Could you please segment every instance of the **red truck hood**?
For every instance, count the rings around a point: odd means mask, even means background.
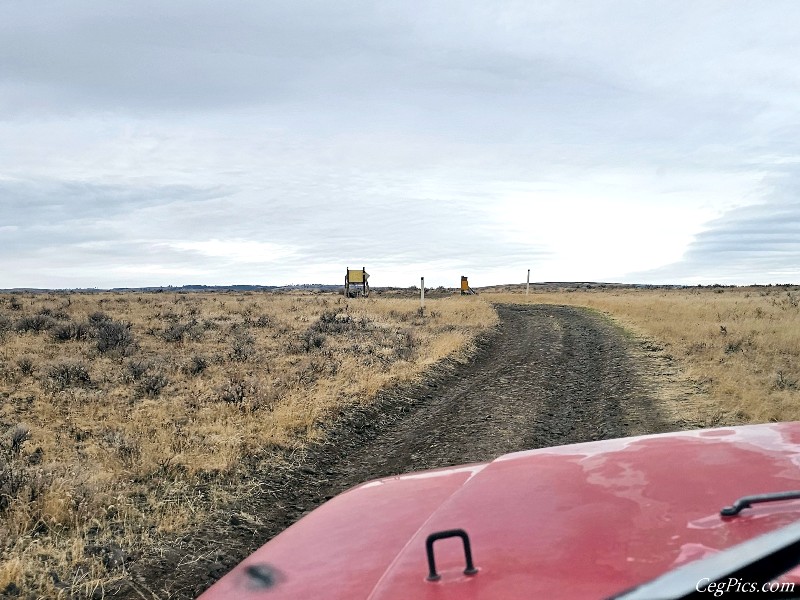
[[[201,596],[202,600],[317,598],[350,600],[463,599],[571,599],[604,598],[649,580],[673,568],[798,520],[800,501],[787,501],[750,508],[735,518],[720,518],[719,509],[746,495],[800,489],[800,423],[783,423],[675,433],[586,443],[509,454],[487,463],[410,474],[368,482],[330,500],[262,547]],[[459,539],[436,542],[436,562],[442,577],[438,582],[428,582],[425,541],[429,533],[458,528],[469,534],[478,575],[464,576],[464,555]]]

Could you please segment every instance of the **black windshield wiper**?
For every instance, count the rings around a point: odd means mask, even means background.
[[[730,506],[723,507],[720,511],[721,516],[737,516],[744,508],[749,508],[753,505],[751,504],[769,502],[796,499],[800,498],[800,490],[788,491],[746,496],[738,499]]]
[[[711,584],[718,586],[720,582],[746,582],[761,591],[763,585],[773,581],[800,563],[800,523],[794,523],[785,527],[746,541],[717,553],[678,567],[653,580],[606,600],[677,600],[702,599],[710,597]],[[799,598],[800,594],[793,583],[786,583],[773,593],[763,594],[771,599]]]

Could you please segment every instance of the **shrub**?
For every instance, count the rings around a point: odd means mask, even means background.
[[[28,477],[27,471],[20,462],[22,448],[25,442],[30,439],[29,430],[21,425],[15,425],[7,430],[4,435],[0,436],[0,512],[5,511],[10,505],[12,500],[19,495]]]
[[[166,328],[162,334],[163,340],[170,342],[181,342],[185,339],[190,339],[195,340],[199,339],[202,335],[201,331],[199,330],[197,321],[193,319],[186,323],[175,323]]]
[[[125,371],[122,378],[127,382],[132,382],[141,380],[152,368],[152,362],[141,359],[131,359],[126,362],[125,367]]]
[[[51,330],[51,334],[54,339],[58,341],[83,340],[91,338],[92,329],[87,323],[82,323],[68,322],[70,323],[61,324],[54,326]]]
[[[141,454],[141,449],[136,439],[126,436],[124,432],[112,429],[107,429],[102,432],[101,439],[117,454],[124,464],[131,464],[134,459],[138,458]]]
[[[43,307],[37,311],[37,315],[47,316],[51,317],[56,320],[70,320],[71,318],[69,314],[64,311],[60,309],[54,310],[48,307]]]
[[[318,320],[309,330],[321,333],[337,334],[357,330],[366,330],[369,326],[369,319],[363,318],[357,320],[347,313],[338,313],[335,311],[325,311],[320,316]]]
[[[242,403],[246,396],[246,385],[242,379],[231,379],[218,390],[218,398],[224,402],[233,403]]]
[[[71,320],[71,315],[65,311],[61,309],[56,310],[51,312],[51,316],[55,319],[61,321],[67,321]]]
[[[148,374],[142,377],[137,390],[140,395],[145,395],[151,397],[155,397],[159,395],[162,389],[169,384],[169,380],[164,374],[159,372],[159,373]]]
[[[739,340],[728,342],[725,348],[725,354],[731,354],[739,352],[743,352],[742,346],[745,340]]]
[[[213,319],[204,319],[201,325],[203,330],[218,330],[220,327],[218,323]]]
[[[301,340],[300,348],[303,352],[307,353],[323,347],[325,343],[325,336],[313,331],[308,331]]]
[[[310,326],[297,343],[292,345],[291,351],[308,353],[323,347],[326,341],[325,334],[339,334],[354,331],[363,331],[369,329],[370,321],[365,318],[355,319],[347,313],[332,311],[324,311],[316,322]]]
[[[125,364],[125,370],[123,374],[123,380],[128,383],[138,382],[136,389],[136,395],[154,397],[159,395],[162,389],[168,385],[169,381],[165,374],[151,361],[142,359],[129,359]]]
[[[198,375],[206,370],[208,366],[208,360],[204,356],[200,355],[194,355],[190,360],[188,364],[185,368],[186,372],[192,375]]]
[[[9,429],[4,437],[5,437],[5,445],[8,451],[10,457],[18,457],[21,451],[23,444],[30,439],[29,429],[22,425],[17,424]]]
[[[20,371],[24,375],[32,375],[35,369],[34,362],[31,356],[25,355],[19,357],[17,361],[17,365]]]
[[[96,311],[89,315],[88,319],[91,324],[96,326],[113,319],[105,313],[101,311]]]
[[[259,328],[264,328],[268,327],[272,325],[272,320],[267,314],[262,314],[254,321],[254,325]]]
[[[117,351],[123,355],[128,355],[135,347],[135,340],[133,335],[130,330],[130,324],[121,322],[107,320],[99,323],[97,327],[97,348],[99,352],[104,353]]]
[[[13,323],[11,319],[5,315],[0,314],[0,333],[8,331],[12,329]]]
[[[252,408],[257,406],[260,402],[259,397],[260,396],[258,388],[255,382],[237,375],[232,377],[222,386],[218,390],[218,399],[225,402],[240,405],[248,405]]]
[[[35,315],[22,317],[15,322],[14,328],[17,332],[22,333],[32,331],[37,333],[48,330],[55,325],[55,321],[51,316],[44,314]]]
[[[91,384],[91,379],[86,365],[81,362],[73,361],[64,361],[64,362],[53,364],[48,370],[47,376],[56,387],[62,389],[73,386],[81,386]]]
[[[231,360],[239,362],[245,361],[254,355],[255,351],[254,342],[255,344],[255,339],[248,333],[244,332],[236,335],[232,343],[230,355]]]
[[[396,350],[397,357],[402,360],[410,360],[413,356],[414,350],[419,344],[419,343],[412,329],[408,329],[398,334],[398,343]]]
[[[793,390],[797,389],[798,385],[798,380],[787,376],[783,371],[778,371],[775,382],[775,388],[782,390]]]

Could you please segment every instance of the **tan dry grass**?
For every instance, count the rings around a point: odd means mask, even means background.
[[[698,398],[703,404],[698,409],[703,416],[698,420],[724,424],[800,420],[800,291],[794,287],[769,287],[735,288],[712,287],[677,289],[565,289],[558,291],[533,291],[526,297],[524,293],[483,294],[484,298],[500,302],[551,303],[589,307],[610,315],[628,329],[656,341],[682,366],[683,372],[705,392]]]
[[[385,386],[419,377],[425,368],[447,356],[466,354],[476,334],[497,321],[491,306],[479,300],[459,297],[430,301],[421,313],[415,300],[377,298],[350,300],[334,295],[231,293],[163,294],[102,293],[0,295],[0,431],[0,474],[10,475],[0,485],[0,575],[0,593],[17,587],[34,596],[88,595],[122,574],[124,557],[155,544],[161,535],[185,529],[243,489],[230,486],[249,465],[278,460],[282,450],[299,448],[321,435],[320,425],[344,406],[370,401]],[[118,346],[100,349],[102,318],[111,319],[107,330],[120,337]],[[49,329],[24,332],[26,319]],[[27,438],[14,446],[13,435]]]

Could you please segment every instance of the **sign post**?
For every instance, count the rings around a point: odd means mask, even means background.
[[[420,298],[421,308],[424,308],[424,298],[425,292],[424,277],[421,277],[420,294]]]
[[[352,270],[347,268],[344,287],[344,294],[346,297],[350,297],[350,288],[352,287],[356,288],[355,296],[357,296],[360,290],[362,297],[367,297],[369,294],[369,286],[368,281],[369,275],[363,266],[361,270]]]
[[[530,281],[530,269],[528,269],[527,272],[526,291],[526,295],[530,294],[529,293]]]

